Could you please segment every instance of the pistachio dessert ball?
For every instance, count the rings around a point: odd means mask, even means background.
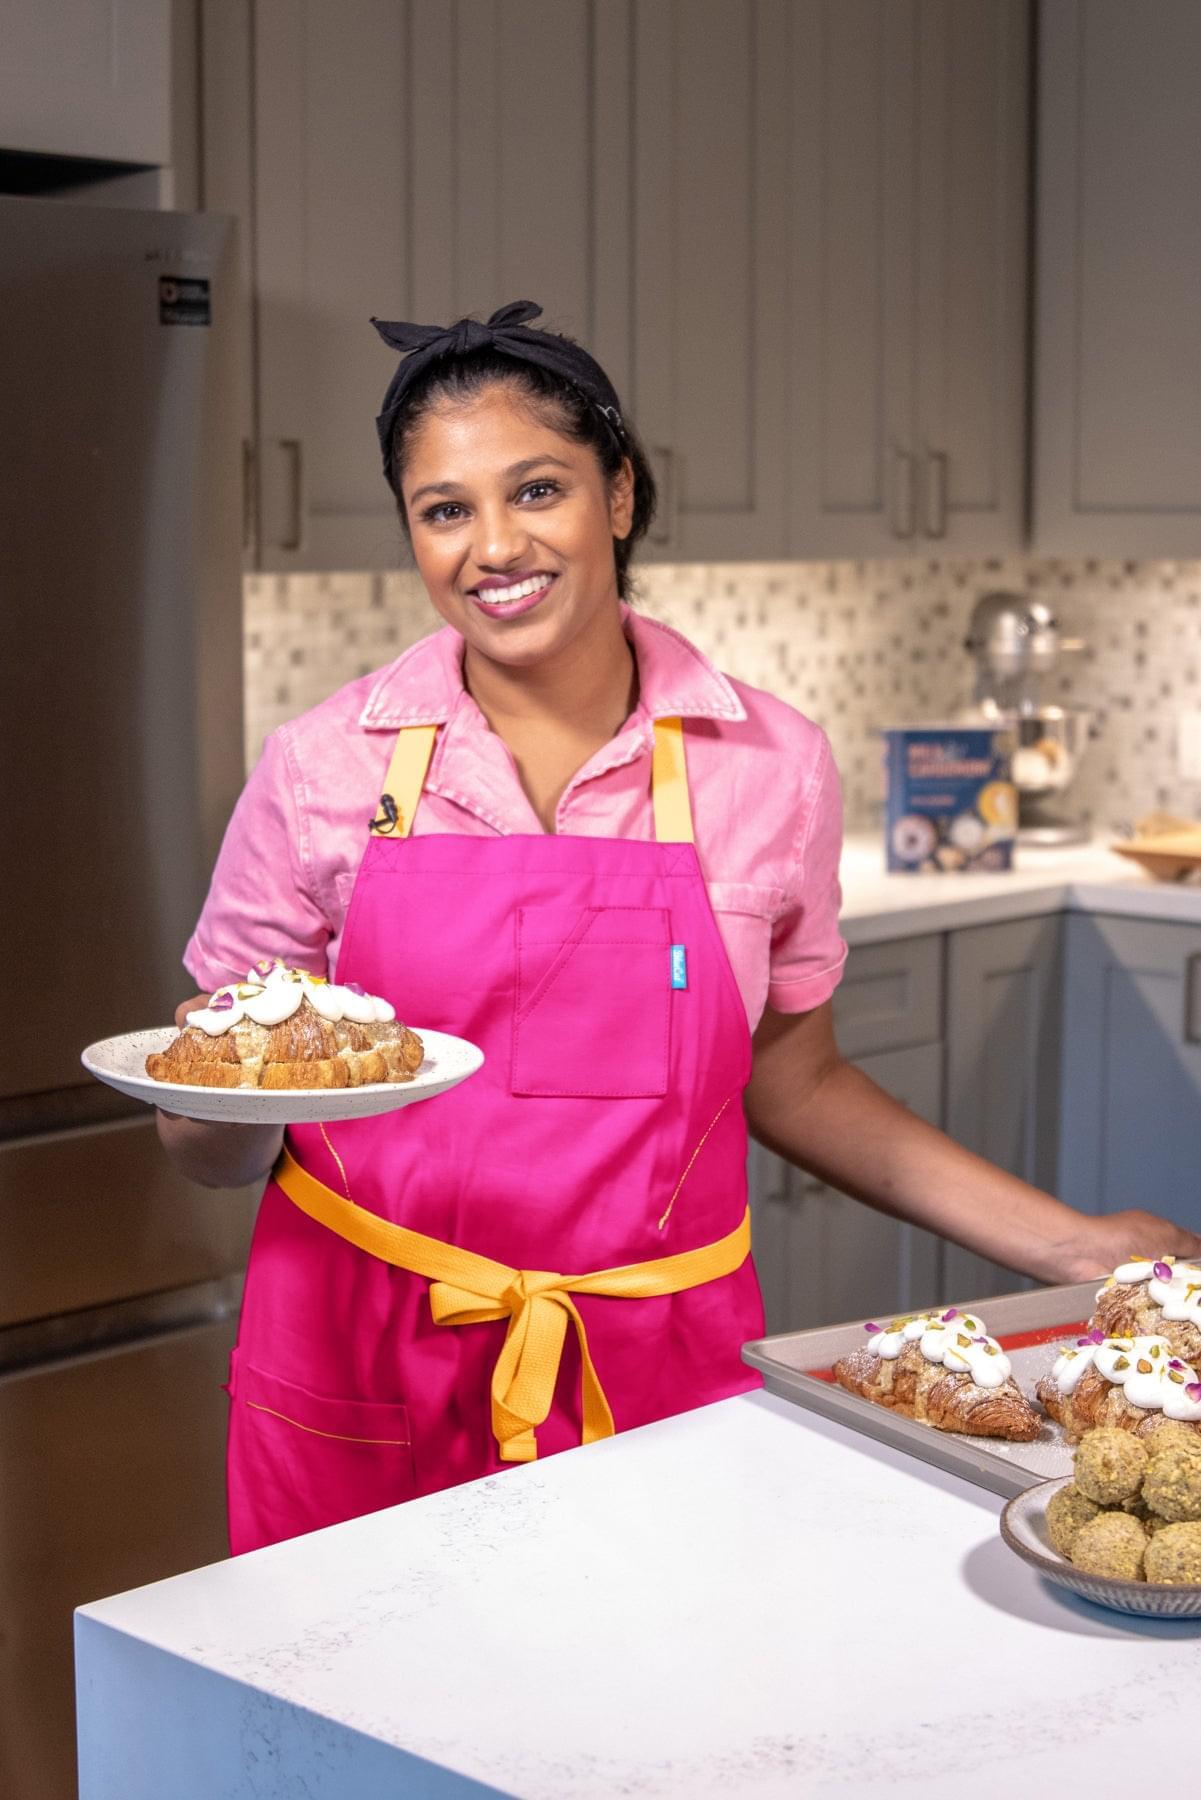
[[[1142,1488],[1143,1496],[1149,1508],[1167,1520],[1174,1522],[1201,1521],[1201,1454],[1178,1443],[1169,1443],[1164,1448],[1153,1450]]]
[[[1048,1535],[1055,1550],[1070,1559],[1073,1541],[1082,1526],[1098,1516],[1100,1508],[1072,1482],[1056,1492],[1047,1502],[1045,1513]]]
[[[1148,1455],[1141,1442],[1127,1431],[1111,1428],[1099,1428],[1084,1434],[1075,1454],[1075,1482],[1082,1492],[1101,1505],[1117,1505],[1138,1495],[1148,1466]]]
[[[1170,1445],[1176,1444],[1201,1456],[1201,1433],[1193,1426],[1186,1423],[1161,1417],[1158,1421],[1153,1422],[1151,1429],[1147,1431],[1142,1440],[1149,1456],[1153,1456]]]
[[[1201,1522],[1178,1522],[1164,1525],[1147,1546],[1145,1557],[1146,1579],[1151,1582],[1173,1585],[1201,1585]]]
[[[1140,1522],[1128,1514],[1120,1512],[1102,1513],[1079,1528],[1073,1541],[1071,1559],[1074,1565],[1086,1573],[1129,1581],[1141,1580],[1148,1539]]]

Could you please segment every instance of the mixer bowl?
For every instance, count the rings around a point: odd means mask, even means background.
[[[1012,778],[1021,796],[1034,800],[1063,792],[1070,784],[1076,773],[1081,753],[1087,744],[1093,715],[1087,710],[1047,706],[1029,714],[1009,714],[1004,717],[1005,726],[1013,732],[1016,742],[1011,765]]]

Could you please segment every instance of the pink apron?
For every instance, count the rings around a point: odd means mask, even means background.
[[[660,1260],[725,1239],[745,1218],[747,1138],[741,1101],[751,1062],[748,1023],[692,844],[548,835],[495,837],[372,835],[352,895],[336,976],[391,998],[405,1021],[463,1036],[485,1049],[483,1070],[446,1095],[373,1119],[289,1128],[287,1149],[304,1171],[371,1214],[521,1271],[594,1272]],[[436,1323],[427,1279],[366,1252],[301,1210],[272,1178],[257,1220],[232,1371],[228,1479],[231,1544],[235,1554],[503,1469],[489,1400],[493,1371],[507,1341],[504,1317]],[[739,1347],[764,1329],[759,1288],[749,1254],[731,1272],[680,1291],[636,1299],[583,1292],[573,1297],[616,1429],[625,1429],[759,1386]],[[569,1329],[536,1452],[544,1456],[582,1441],[580,1344]],[[673,723],[682,778],[678,722],[657,722],[655,769]]]

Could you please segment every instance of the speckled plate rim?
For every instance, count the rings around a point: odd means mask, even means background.
[[[1043,1520],[1050,1497],[1070,1483],[1072,1476],[1057,1477],[1029,1488],[1007,1501],[1000,1515],[1000,1533],[1007,1547],[1049,1580],[1093,1602],[1131,1615],[1186,1619],[1201,1619],[1201,1586],[1185,1587],[1149,1582],[1131,1582],[1081,1571],[1051,1548],[1039,1549],[1018,1535],[1015,1526],[1034,1533],[1033,1519]]]
[[[426,1056],[411,1082],[377,1083],[332,1090],[276,1089],[218,1089],[157,1081],[143,1073],[146,1055],[164,1050],[178,1034],[176,1026],[130,1032],[95,1042],[81,1053],[81,1064],[97,1079],[136,1100],[181,1116],[209,1122],[264,1124],[327,1122],[376,1116],[443,1094],[475,1074],[485,1061],[483,1050],[468,1041],[442,1032],[414,1027],[423,1041]]]

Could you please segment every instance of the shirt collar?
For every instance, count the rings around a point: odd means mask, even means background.
[[[632,644],[639,669],[639,712],[651,719],[674,717],[743,721],[747,715],[730,681],[687,639],[670,627],[639,614],[623,603],[621,609],[623,627]],[[463,638],[448,626],[414,645],[380,673],[357,722],[364,730],[399,730],[402,726],[446,723],[465,698],[462,676]]]

